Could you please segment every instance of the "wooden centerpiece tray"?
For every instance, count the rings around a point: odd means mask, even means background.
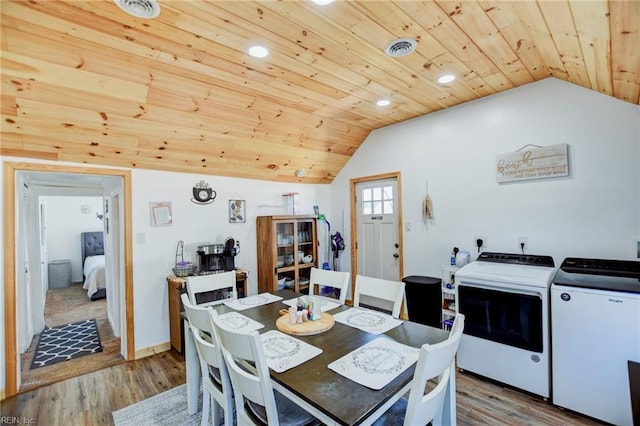
[[[279,317],[276,322],[276,327],[282,332],[292,335],[297,335],[301,336],[318,334],[329,330],[334,326],[335,322],[334,317],[330,314],[322,312],[322,318],[317,320],[311,321],[311,320],[300,323],[292,324],[289,323],[289,318],[288,313]]]

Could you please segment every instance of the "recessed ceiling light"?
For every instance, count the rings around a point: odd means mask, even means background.
[[[295,172],[295,176],[301,178],[305,176],[306,174],[306,170],[302,169],[297,169]]]
[[[312,0],[312,2],[318,5],[325,6],[323,5],[327,5],[333,2],[335,0]]]
[[[156,0],[113,0],[116,5],[122,10],[131,15],[139,18],[150,19],[157,17],[160,13],[160,7]]]
[[[390,100],[385,98],[382,98],[376,101],[376,105],[380,107],[384,107],[390,105],[391,101]]]
[[[269,55],[269,51],[266,47],[259,45],[253,45],[248,48],[247,52],[250,56],[258,58],[263,58]]]
[[[440,77],[437,80],[439,84],[445,84],[453,82],[456,78],[454,75],[446,74],[448,75],[443,75]]]

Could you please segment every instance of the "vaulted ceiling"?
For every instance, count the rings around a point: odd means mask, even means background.
[[[2,120],[0,150],[2,155],[127,167],[296,182],[327,183],[333,179],[372,130],[553,76],[636,105],[640,103],[640,1],[573,0],[467,1],[336,1],[323,7],[308,1],[249,1],[159,0],[161,15],[151,20],[126,15],[112,0],[46,0],[12,1],[0,1],[2,32]],[[413,38],[418,48],[404,57],[389,57],[383,49],[396,38]],[[261,43],[271,51],[265,59],[252,58],[245,52],[251,43]],[[456,81],[442,86],[435,80],[444,73],[456,76]],[[386,108],[375,105],[381,97],[392,101]],[[305,170],[305,176],[296,176],[296,170]]]

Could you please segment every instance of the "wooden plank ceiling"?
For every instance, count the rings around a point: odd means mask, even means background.
[[[573,0],[469,1],[338,1],[322,7],[309,1],[250,1],[158,0],[162,11],[156,19],[137,19],[121,11],[112,0],[55,1],[51,0],[1,1],[2,101],[1,155],[105,165],[295,182],[330,183],[372,130],[553,76],[634,104],[640,102],[640,1]],[[386,45],[400,36],[417,40],[417,50],[410,54],[396,59],[383,53]],[[244,52],[255,41],[271,49],[266,59],[251,58]],[[439,85],[435,79],[448,72],[458,78],[448,85]],[[385,109],[374,104],[379,97],[392,100]],[[297,169],[306,170],[306,177],[295,176]]]

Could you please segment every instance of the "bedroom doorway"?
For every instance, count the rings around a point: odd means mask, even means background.
[[[113,269],[113,260],[119,255],[109,252],[109,256],[105,255],[104,244],[105,214],[108,198],[101,195],[76,195],[85,189],[69,187],[65,189],[65,195],[42,195],[38,196],[39,224],[32,224],[29,230],[39,230],[41,275],[33,274],[32,281],[41,278],[41,288],[45,289],[44,305],[32,296],[29,308],[34,319],[34,334],[25,351],[20,347],[21,382],[20,393],[45,385],[125,362],[122,356],[119,328],[119,307],[117,297],[104,297],[106,280],[105,266]],[[70,324],[88,324],[86,330],[97,331],[99,352],[62,362],[51,353],[51,349],[44,350],[45,334],[50,335],[54,330],[64,330]],[[84,349],[86,335],[79,333],[69,333],[65,338],[65,348],[58,349],[68,355],[71,347],[78,347],[76,355],[90,352]],[[98,178],[94,183],[102,185],[103,178]],[[37,181],[28,186],[35,190]],[[110,283],[118,283],[120,279],[113,279]],[[118,288],[118,285],[110,285],[109,289]],[[28,247],[27,252],[36,251]],[[37,192],[51,192],[41,189]],[[95,192],[102,192],[99,187]]]
[[[25,228],[22,222],[24,187],[24,174],[44,172],[50,184],[60,187],[78,186],[78,183],[91,176],[114,179],[119,182],[119,189],[109,188],[105,190],[105,194],[111,194],[115,191],[119,192],[121,203],[118,213],[120,227],[117,239],[120,250],[120,294],[121,338],[122,346],[119,350],[127,361],[135,358],[133,311],[133,289],[132,250],[131,231],[132,221],[130,204],[131,200],[131,172],[126,170],[51,165],[35,163],[24,163],[4,162],[4,185],[3,199],[5,214],[4,220],[5,258],[4,280],[5,330],[5,396],[10,397],[18,393],[21,379],[21,370],[19,360],[19,348],[24,345],[19,332],[22,328],[32,326],[31,317],[23,301],[31,295],[24,292],[43,293],[42,288],[26,288],[32,273],[41,275],[42,265],[34,260],[35,256],[28,257],[29,252],[25,247],[39,251],[37,236],[37,232],[31,232],[31,238],[36,234],[36,240],[29,241],[24,232]],[[33,280],[38,286],[43,281]],[[56,178],[63,175],[67,180]],[[34,215],[39,216],[37,207]]]

